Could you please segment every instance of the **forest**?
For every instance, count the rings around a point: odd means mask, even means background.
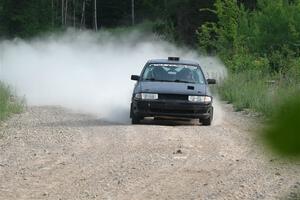
[[[113,28],[121,26],[128,26],[149,21],[155,22],[156,29],[162,33],[173,31],[176,41],[184,42],[186,44],[195,46],[197,28],[208,22],[217,22],[217,17],[216,13],[210,12],[215,6],[215,0],[146,0],[103,0],[49,0],[45,1],[33,0],[22,1],[18,0],[0,0],[0,35],[3,37],[31,37],[39,33],[70,27],[81,29],[89,29],[98,30],[102,28]],[[238,2],[251,10],[255,8],[256,4],[256,0],[242,0]]]

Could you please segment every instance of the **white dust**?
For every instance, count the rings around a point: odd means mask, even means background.
[[[129,107],[131,98],[131,94],[134,84],[130,79],[130,74],[139,74],[147,60],[157,58],[166,58],[169,56],[179,56],[184,59],[191,59],[199,62],[208,78],[215,78],[219,79],[226,76],[226,69],[222,63],[217,59],[212,57],[202,57],[194,51],[189,50],[185,48],[179,48],[154,36],[143,34],[137,31],[133,31],[120,35],[112,34],[106,31],[94,32],[68,30],[64,33],[50,35],[28,41],[18,39],[0,42],[0,79],[15,88],[17,95],[25,98],[28,106],[43,106],[48,105],[57,106],[61,106],[72,110],[78,112],[97,115],[100,118],[116,122],[123,122],[125,123],[129,121]],[[218,122],[219,120],[221,106],[217,106],[215,110],[215,118]],[[218,100],[214,103],[218,104]]]

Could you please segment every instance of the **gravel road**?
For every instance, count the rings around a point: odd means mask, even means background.
[[[132,200],[155,199],[266,199],[300,198],[296,193],[300,185],[300,163],[280,159],[267,151],[263,148],[254,130],[258,125],[252,118],[239,113],[235,113],[229,105],[222,105],[226,114],[221,122],[210,127],[196,125],[192,122],[146,121],[144,125],[132,125],[107,122],[92,116],[79,114],[57,107],[29,107],[27,111],[10,119],[1,126],[0,137],[0,200],[21,199],[52,199],[56,200],[77,199],[125,199]]]

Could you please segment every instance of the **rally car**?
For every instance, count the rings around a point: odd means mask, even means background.
[[[149,60],[144,67],[140,76],[136,75],[131,75],[131,80],[138,81],[135,85],[132,97],[130,112],[130,117],[132,121],[132,124],[139,124],[144,117],[173,117],[178,118],[199,119],[200,124],[208,126],[211,125],[213,118],[213,105],[212,107],[213,98],[209,89],[208,84],[216,84],[216,79],[206,79],[199,64],[195,62],[186,60],[182,60],[178,57],[170,57],[167,59],[161,59]]]

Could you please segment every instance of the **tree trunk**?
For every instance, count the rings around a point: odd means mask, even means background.
[[[62,8],[61,13],[62,27],[64,24],[64,0],[61,0],[62,4],[61,5],[61,10]]]
[[[73,27],[76,28],[76,0],[73,0]]]
[[[59,0],[56,0],[54,3],[54,25],[56,25],[59,14]]]
[[[68,10],[68,0],[66,0],[65,7],[65,26],[67,24]]]
[[[97,16],[97,0],[94,0],[94,21],[95,25],[94,23],[95,29],[95,31],[98,31],[98,27]]]
[[[51,15],[52,19],[51,18],[52,21],[52,29],[54,26],[54,0],[52,0],[51,3],[51,11],[52,17]]]
[[[131,5],[132,9],[132,25],[135,25],[135,0],[132,0],[132,7]]]
[[[83,0],[82,11],[81,24],[81,28],[85,27],[85,14],[86,0]]]

